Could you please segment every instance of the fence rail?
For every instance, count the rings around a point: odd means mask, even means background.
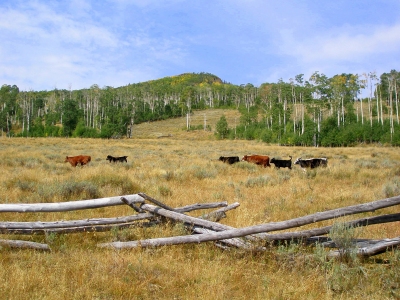
[[[166,220],[183,223],[192,234],[187,235],[135,241],[104,243],[98,245],[98,247],[120,249],[125,248],[150,247],[212,241],[218,246],[224,249],[235,247],[251,250],[264,251],[264,247],[260,246],[260,241],[268,242],[282,240],[311,240],[315,242],[322,235],[329,233],[332,226],[294,232],[278,233],[274,234],[270,232],[299,227],[321,221],[332,219],[336,221],[342,217],[360,213],[371,212],[400,204],[400,196],[375,201],[316,213],[284,221],[274,222],[241,228],[236,228],[218,223],[219,219],[226,217],[226,211],[239,207],[239,203],[234,203],[229,206],[227,202],[199,203],[177,208],[173,208],[143,193],[137,194],[96,199],[54,203],[18,204],[0,204],[0,212],[58,212],[98,208],[119,205],[128,205],[138,213],[133,215],[110,218],[91,219],[49,222],[0,222],[0,234],[27,234],[56,232],[57,233],[69,233],[87,231],[101,231],[134,226],[149,226],[160,223]],[[367,240],[363,240],[356,251],[359,256],[366,257],[388,251],[400,245],[400,236],[379,241],[373,240],[369,245]],[[346,222],[346,226],[364,226],[399,221],[400,214],[388,214],[368,218],[364,218]],[[49,247],[44,244],[21,241],[5,240],[0,240],[0,245],[8,245],[9,247],[28,248],[49,251]],[[196,217],[189,216],[184,213],[191,211],[212,208],[219,208],[211,213]],[[335,245],[335,241],[330,241],[330,246],[339,250],[328,254],[333,257],[342,256],[347,250],[340,249],[340,245]],[[143,220],[147,220],[147,223],[139,222]],[[153,204],[144,203],[147,201]]]

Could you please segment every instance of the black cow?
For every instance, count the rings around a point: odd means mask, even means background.
[[[223,163],[233,164],[239,162],[240,162],[240,160],[238,156],[228,156],[230,157],[221,156],[219,159],[219,160],[225,162]]]
[[[308,168],[312,169],[320,166],[325,167],[327,166],[328,160],[327,158],[317,158],[305,159],[299,158],[293,163],[300,165],[301,168],[306,169],[304,168]]]
[[[127,157],[129,156],[116,157],[110,156],[112,155],[107,155],[106,161],[107,160],[109,160],[110,164],[112,162],[116,163],[114,162],[127,162]]]
[[[292,156],[288,156],[290,157],[290,160],[283,160],[272,158],[270,161],[270,163],[272,163],[276,166],[274,167],[280,169],[281,167],[284,168],[288,167],[286,168],[292,169]]]

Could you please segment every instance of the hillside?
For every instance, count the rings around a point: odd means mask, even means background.
[[[237,125],[239,122],[240,114],[238,110],[228,109],[210,109],[204,110],[194,111],[191,117],[191,126],[204,125],[204,118],[206,118],[206,124],[211,126],[211,132],[202,130],[188,131],[186,129],[186,117],[180,117],[161,121],[147,122],[135,125],[134,126],[132,137],[135,138],[155,138],[173,135],[170,137],[180,139],[184,138],[193,139],[191,138],[206,139],[213,138],[216,123],[217,123],[222,115],[226,117],[229,127],[233,129],[236,118]]]
[[[218,76],[208,73],[185,73],[178,75],[173,76],[169,76],[157,79],[130,85],[130,86],[135,87],[143,88],[144,87],[148,87],[151,89],[158,89],[169,90],[174,87],[180,87],[197,86],[206,84],[210,85],[215,84],[223,84],[223,82]],[[126,88],[124,86],[119,88]]]
[[[213,113],[214,109],[238,109],[241,113],[241,121],[238,113],[231,112],[233,117],[228,120],[228,126],[236,129],[228,131],[228,138],[233,139],[260,140],[269,143],[274,143],[287,145],[350,146],[362,143],[377,143],[395,145],[400,145],[400,125],[397,101],[387,101],[388,93],[384,95],[385,87],[380,87],[379,97],[354,101],[354,97],[363,86],[351,84],[358,78],[347,74],[326,79],[325,85],[309,83],[307,85],[281,82],[277,83],[266,83],[258,87],[248,84],[239,86],[227,83],[215,75],[208,73],[185,73],[180,75],[167,77],[117,88],[107,86],[103,88],[93,84],[89,89],[71,91],[59,90],[44,92],[20,92],[16,86],[3,86],[0,90],[0,104],[2,108],[0,115],[0,130],[9,137],[58,137],[107,138],[128,136],[141,137],[179,136],[185,132],[187,127],[186,113],[192,113],[189,123],[192,136],[197,135],[210,137],[224,111]],[[148,128],[149,123],[157,124]],[[208,131],[203,130],[206,124]],[[171,120],[166,122],[160,120]]]

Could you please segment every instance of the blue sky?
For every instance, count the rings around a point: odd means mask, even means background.
[[[40,0],[0,0],[0,84],[15,84],[22,90],[82,89],[94,85],[115,87],[191,72],[204,72],[211,73],[230,83],[259,85],[266,82],[288,81],[301,73],[307,80],[315,70],[330,77],[342,73],[362,74],[375,71],[379,75],[392,69],[400,70],[400,0],[394,0],[325,0],[275,0],[70,0],[66,1]]]

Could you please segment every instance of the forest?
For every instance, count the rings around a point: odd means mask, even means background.
[[[250,83],[239,85],[231,84],[210,73],[188,73],[115,88],[110,86],[100,87],[95,84],[89,88],[80,90],[22,91],[15,85],[2,85],[0,92],[0,130],[3,137],[73,137],[96,138],[130,138],[135,124],[186,116],[188,120],[187,126],[181,130],[211,130],[220,139],[238,139],[255,140],[287,146],[319,146],[334,147],[376,143],[396,146],[400,146],[400,129],[398,88],[400,81],[400,73],[395,70],[379,75],[374,72],[359,74],[342,74],[329,77],[316,71],[307,80],[302,73],[286,82],[281,79],[275,83],[264,83],[257,87]],[[190,116],[193,111],[219,108],[239,110],[241,117],[236,124],[228,124],[223,114],[215,128],[190,125]]]

